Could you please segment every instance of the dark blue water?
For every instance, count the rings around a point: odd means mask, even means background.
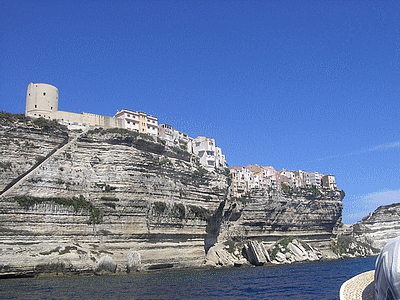
[[[362,272],[374,269],[375,257],[337,261],[262,267],[256,267],[210,270],[193,270],[152,273],[138,273],[127,275],[105,276],[88,276],[14,279],[0,280],[0,299],[146,299],[339,299],[339,290],[342,283],[348,279]]]

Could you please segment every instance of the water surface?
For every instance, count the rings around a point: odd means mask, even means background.
[[[83,276],[65,277],[10,279],[0,280],[0,299],[103,299],[107,300],[116,299],[339,299],[339,290],[342,283],[348,279],[362,272],[374,269],[375,258],[357,259],[288,265],[206,270],[189,270],[147,273],[137,273],[126,275],[104,276]]]

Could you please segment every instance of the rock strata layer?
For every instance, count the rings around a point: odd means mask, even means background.
[[[386,243],[390,240],[400,235],[400,203],[389,205],[381,206],[361,221],[351,225],[346,225],[341,228],[336,249],[337,253],[343,257],[351,257],[370,256],[379,254]]]

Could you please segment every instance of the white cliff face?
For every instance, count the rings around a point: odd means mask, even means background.
[[[51,156],[27,178],[0,200],[0,273],[16,272],[29,273],[52,272],[56,273],[107,272],[124,272],[138,270],[203,266],[206,256],[207,265],[223,265],[244,264],[243,247],[255,247],[260,251],[259,258],[264,263],[272,261],[267,251],[282,237],[293,236],[307,241],[320,248],[328,247],[341,216],[342,205],[340,192],[325,192],[317,196],[307,191],[297,191],[297,194],[265,193],[256,192],[246,198],[238,199],[228,197],[228,176],[223,170],[205,170],[195,161],[195,157],[177,147],[170,147],[147,136],[119,129],[95,129],[83,134],[64,150]],[[32,167],[39,152],[45,157],[69,137],[69,142],[75,132],[52,128],[44,130],[46,124],[35,131],[29,129],[30,120],[23,120],[21,124],[15,121],[1,127],[4,132],[7,126],[17,129],[13,137],[15,143],[8,148],[6,140],[2,145],[3,161],[11,160],[13,165],[23,165],[28,161]],[[18,171],[6,169],[0,170],[4,186],[30,168],[24,168]],[[299,245],[293,244],[291,251],[296,259],[310,259]],[[23,150],[24,142],[35,144],[34,149]],[[248,241],[260,241],[263,247],[247,245]],[[13,155],[14,151],[20,151],[23,155]],[[106,264],[106,269],[99,270]]]
[[[47,122],[43,123],[40,119],[33,120],[22,115],[16,115],[0,112],[0,192],[9,184],[12,179],[16,178],[27,171],[59,145],[68,139],[68,132],[66,128],[61,126],[54,122]]]
[[[400,203],[392,204],[393,205],[381,206],[372,213],[361,221],[342,229],[338,241],[338,252],[343,256],[355,257],[362,256],[377,255],[388,241],[400,235]]]

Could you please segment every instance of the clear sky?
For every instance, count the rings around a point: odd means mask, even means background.
[[[27,87],[30,82],[53,84],[59,89],[59,110],[111,115],[123,108],[145,112],[158,117],[160,123],[167,123],[193,137],[201,135],[213,137],[222,149],[230,166],[251,164],[270,165],[278,169],[314,171],[335,175],[338,186],[346,192],[343,221],[348,224],[357,221],[381,205],[400,202],[400,120],[399,116],[400,68],[400,1],[303,0],[297,1],[230,1],[226,0],[200,1],[39,1],[0,1],[0,110],[23,114]]]

